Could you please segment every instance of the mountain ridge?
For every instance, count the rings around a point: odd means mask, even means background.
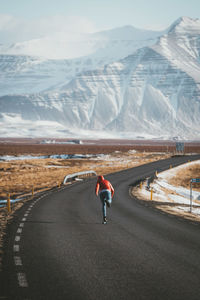
[[[95,52],[101,49],[101,51],[106,47],[110,47],[109,43],[115,42],[131,42],[135,43],[136,42],[155,39],[159,36],[163,34],[163,31],[157,31],[141,29],[136,28],[130,25],[121,27],[89,34],[83,34],[62,32],[44,37],[22,42],[15,43],[10,45],[0,45],[0,54],[7,55],[37,56],[43,59],[71,59],[78,58],[90,55],[95,55]],[[115,46],[116,49],[116,43]]]
[[[26,120],[33,122],[52,122],[57,130],[52,132],[52,136],[56,133],[62,136],[71,134],[90,135],[98,136],[104,134],[110,136],[117,136],[134,138],[138,136],[170,139],[175,136],[184,139],[200,139],[200,85],[199,81],[200,69],[199,59],[200,53],[200,33],[199,20],[194,20],[186,17],[182,17],[172,24],[161,36],[157,36],[153,44],[143,41],[138,48],[128,55],[117,60],[107,59],[93,65],[92,69],[90,63],[87,69],[79,69],[80,72],[76,71],[72,77],[67,80],[58,80],[57,84],[42,91],[30,94],[24,93],[0,97],[0,124],[4,126],[4,130],[0,130],[0,135],[6,135],[15,132],[16,122],[20,123],[21,128]],[[67,74],[63,61],[59,61],[63,76]],[[38,135],[38,129],[34,131],[34,124],[32,130],[27,130],[27,134]],[[74,60],[76,67],[84,62],[80,59]],[[188,23],[189,29],[184,31],[177,28],[186,28]],[[93,61],[92,55],[84,59]],[[48,68],[45,64],[44,70],[48,73]],[[13,126],[8,126],[8,119]],[[99,56],[100,61],[103,58]],[[45,126],[43,127],[45,133]]]

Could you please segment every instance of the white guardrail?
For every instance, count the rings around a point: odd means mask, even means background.
[[[97,176],[97,174],[96,172],[92,170],[93,171],[86,171],[74,173],[72,174],[66,175],[64,179],[63,184],[66,184],[67,181],[72,180],[76,180],[77,178],[90,176],[92,175]],[[11,212],[11,204],[15,204],[14,203],[24,199],[25,197],[14,199],[10,199],[10,192],[8,195],[8,199],[2,200],[0,200],[0,207],[5,207],[7,204],[8,211]],[[32,198],[34,195],[34,188],[32,188]],[[60,188],[60,185],[59,186]]]
[[[75,179],[80,177],[82,176],[86,177],[84,176],[92,175],[92,174],[96,176],[97,176],[97,173],[94,171],[82,171],[84,172],[79,172],[71,174],[65,176],[63,183],[63,184],[67,184],[65,183],[70,179],[76,180]]]

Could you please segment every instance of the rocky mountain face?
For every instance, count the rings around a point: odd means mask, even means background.
[[[86,57],[69,60],[44,60],[34,57],[21,56],[16,58],[21,59],[23,63],[12,64],[13,70],[7,70],[5,60],[15,60],[16,56],[0,55],[0,73],[5,82],[7,78],[8,86],[1,84],[0,111],[0,134],[7,135],[15,134],[22,128],[26,128],[25,135],[45,135],[47,127],[56,129],[51,134],[65,135],[70,132],[80,134],[93,134],[97,136],[102,132],[119,137],[147,137],[166,138],[179,137],[185,139],[200,139],[200,21],[185,17],[178,20],[165,32],[158,34],[146,32],[136,45],[136,34],[131,43],[132,49],[128,47],[126,57],[121,49],[123,43],[118,44],[118,51],[116,55],[113,41],[119,41],[119,29],[107,34],[107,47],[96,49],[94,53]],[[132,35],[128,26],[128,39]],[[112,51],[108,51],[108,45],[112,45]],[[39,122],[43,122],[39,132]],[[118,32],[118,37],[114,37]],[[111,33],[112,38],[108,38]]]

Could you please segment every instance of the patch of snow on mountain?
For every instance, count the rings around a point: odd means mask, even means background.
[[[188,74],[190,76],[197,82],[199,82],[200,72],[200,20],[196,19],[196,20],[186,17],[182,17],[175,22],[170,28],[167,34],[164,34],[155,45],[151,48],[167,58],[172,64]]]

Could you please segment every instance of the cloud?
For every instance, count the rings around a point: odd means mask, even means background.
[[[0,44],[9,43],[13,43],[26,41],[28,40],[40,38],[48,36],[52,36],[59,33],[64,33],[68,34],[77,33],[88,33],[95,32],[96,30],[94,25],[91,21],[84,17],[78,16],[64,16],[58,15],[52,16],[36,19],[29,20],[17,18],[11,15],[0,14]]]

